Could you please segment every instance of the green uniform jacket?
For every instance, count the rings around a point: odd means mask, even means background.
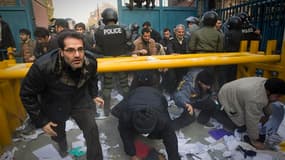
[[[189,47],[189,48],[191,51],[200,52],[211,52],[222,51],[223,49],[223,38],[222,34],[213,27],[209,27],[205,26],[206,27],[203,27],[194,32],[193,33],[190,38]]]

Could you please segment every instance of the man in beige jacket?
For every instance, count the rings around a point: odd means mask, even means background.
[[[271,113],[271,111],[269,103],[276,101],[283,95],[285,95],[285,83],[283,80],[276,78],[272,78],[268,79],[261,77],[249,77],[247,78],[243,78],[227,83],[223,85],[219,92],[218,97],[222,107],[222,111],[217,111],[217,114],[215,114],[215,118],[220,122],[224,124],[228,128],[234,129],[235,128],[245,128],[249,138],[249,142],[254,146],[259,149],[263,149],[264,145],[262,142],[258,141],[259,137],[259,133],[258,126],[259,122],[264,123]]]

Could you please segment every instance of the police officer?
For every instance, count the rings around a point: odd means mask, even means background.
[[[242,30],[243,36],[243,40],[260,40],[260,30],[255,27],[251,22],[250,24],[250,19],[249,15],[245,12],[243,12],[237,15],[241,18],[242,24]]]
[[[237,16],[233,16],[228,19],[227,26],[228,30],[225,32],[224,41],[224,50],[227,52],[238,52],[240,47],[240,42],[242,39],[242,23],[241,19]],[[217,67],[218,73],[218,83],[219,87],[226,83],[236,79],[237,67],[237,65],[222,65],[224,66],[219,66]]]
[[[205,12],[202,18],[202,22],[203,24],[202,28],[193,33],[190,40],[189,45],[190,50],[194,52],[211,52],[222,51],[223,47],[223,38],[221,33],[216,30],[215,26],[218,18],[218,14],[216,12],[212,11],[209,11]]]
[[[139,38],[140,35],[139,30],[140,26],[136,23],[134,23],[130,25],[131,35],[131,40],[134,41],[138,38]]]
[[[103,19],[104,27],[98,29],[95,33],[96,41],[96,45],[95,49],[97,53],[103,55],[103,57],[113,57],[130,55],[130,52],[132,48],[132,44],[129,31],[124,27],[116,24],[118,19],[117,12],[111,8],[108,8],[103,11],[101,15]],[[111,98],[110,93],[114,87],[118,86],[120,90],[119,92],[124,96],[128,93],[128,74],[125,72],[119,72],[117,73],[105,73],[103,76],[103,96],[105,100],[104,112],[105,116],[108,116],[110,111],[110,100]]]
[[[237,16],[234,16],[230,17],[227,23],[227,27],[228,29],[225,33],[225,51],[230,52],[238,52],[240,47],[240,42],[242,39],[242,20]]]

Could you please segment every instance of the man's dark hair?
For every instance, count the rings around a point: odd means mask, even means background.
[[[31,33],[28,29],[24,28],[21,28],[19,31],[20,34],[25,34],[31,37]]]
[[[204,26],[215,26],[216,23],[218,18],[218,14],[214,11],[208,11],[206,12],[205,12],[202,18],[202,23],[203,21]]]
[[[43,27],[37,27],[34,32],[34,36],[40,38],[45,38],[45,37],[50,35],[48,29],[47,29]]]
[[[157,123],[158,119],[157,115],[155,111],[155,110],[150,107],[147,107],[141,110],[135,111],[134,111],[132,115],[132,119],[133,125],[137,132],[142,133],[151,133],[154,129]]]
[[[74,28],[76,29],[77,28],[83,28],[81,29],[86,30],[85,24],[81,22],[79,23],[77,23]]]
[[[167,31],[171,32],[172,31],[168,28],[164,28],[163,31],[163,32],[167,32]]]
[[[138,71],[133,74],[135,74],[135,78],[137,81],[137,87],[142,86],[150,86],[154,87],[158,85],[159,83],[159,78],[158,78],[156,70],[141,70],[143,71]]]
[[[143,26],[151,27],[151,23],[149,21],[145,21],[142,26],[145,27]]]
[[[211,86],[213,85],[214,81],[214,77],[213,73],[207,70],[204,70],[199,73],[198,74],[196,78],[196,81],[200,81],[205,84]]]
[[[61,48],[63,50],[65,46],[64,41],[67,38],[73,38],[77,39],[82,40],[83,44],[83,47],[85,47],[84,39],[82,35],[79,33],[74,31],[68,30],[67,31],[63,31],[63,32],[59,34],[59,36],[57,40],[59,48]]]
[[[144,33],[150,33],[152,31],[148,28],[144,28],[141,30],[141,34],[144,35]]]
[[[285,84],[284,80],[277,78],[270,78],[267,80],[266,81],[264,85],[265,89],[271,93],[268,94],[276,94],[285,95]]]

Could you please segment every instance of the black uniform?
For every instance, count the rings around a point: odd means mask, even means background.
[[[242,27],[243,40],[250,40],[248,41],[253,40],[260,40],[260,35],[255,33],[256,29],[257,30],[255,26],[252,25],[254,24],[249,23],[245,23]]]
[[[103,54],[105,56],[117,56],[128,55],[130,51],[128,43],[129,39],[127,31],[124,27],[120,26],[115,24],[116,25],[107,25],[103,27],[105,28],[98,29],[95,34],[96,40],[96,50],[99,54]]]
[[[96,53],[103,55],[105,57],[115,57],[120,56],[129,55],[131,50],[132,44],[129,35],[127,31],[124,27],[114,24],[110,25],[106,25],[103,27],[98,29],[95,34],[96,40],[96,48],[95,46]],[[127,94],[129,89],[128,84],[128,74],[125,72],[117,72],[115,73],[104,73],[103,78],[104,78],[103,83],[103,97],[105,101],[104,108],[104,112],[105,116],[108,116],[110,111],[110,105],[111,95],[110,95],[113,88],[115,88],[118,84],[119,92],[124,96]]]

